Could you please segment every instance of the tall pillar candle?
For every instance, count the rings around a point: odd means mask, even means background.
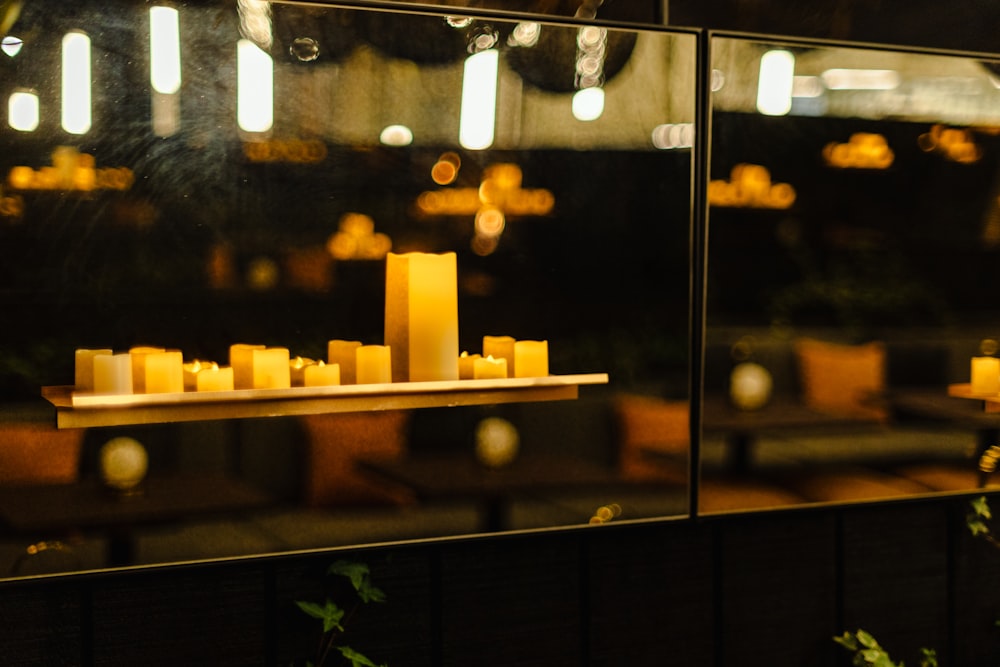
[[[548,346],[547,341],[539,341],[521,340],[514,343],[515,370],[514,377],[545,377],[549,375],[548,364]]]
[[[110,355],[114,353],[111,349],[77,349],[75,352],[75,379],[74,386],[77,391],[94,391],[94,358],[98,355]]]
[[[392,379],[391,347],[387,346],[373,345],[364,345],[357,348],[356,355],[357,384],[371,384],[390,383]]]
[[[392,379],[397,382],[414,381],[459,380],[457,265],[455,253],[432,254],[415,252],[403,254],[388,253],[387,258],[385,309],[385,342],[392,350]]]
[[[514,377],[516,372],[515,355],[515,339],[510,336],[495,336],[487,335],[483,337],[483,356],[506,360],[507,377]]]
[[[93,361],[94,383],[94,392],[104,394],[133,394],[132,354],[128,353],[119,354],[103,354],[94,356]]]
[[[327,364],[339,364],[340,372],[340,382],[343,384],[354,384],[357,382],[356,375],[356,350],[363,344],[359,341],[354,341],[334,339],[328,341],[328,351]]]
[[[971,363],[971,393],[979,395],[989,395],[1000,394],[1000,359],[993,357],[973,357]]]

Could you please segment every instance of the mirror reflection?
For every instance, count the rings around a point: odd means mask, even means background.
[[[992,281],[1000,239],[998,199],[997,64],[973,58],[718,37],[712,41],[713,124],[706,336],[703,492],[706,511],[901,497],[920,493],[967,491],[992,482],[990,447],[997,444],[996,381],[998,317]]]
[[[0,327],[0,577],[671,515],[687,513],[687,429],[689,245],[695,35],[518,20],[257,2],[156,4],[109,0],[64,3],[36,0],[5,16],[0,67],[0,287],[5,326]],[[411,392],[422,336],[450,344],[445,392]],[[367,376],[360,350],[388,344],[395,360],[409,358],[408,377]],[[502,342],[545,342],[543,361],[489,347]],[[449,258],[451,274],[417,274],[425,258]],[[538,388],[511,393],[515,363]],[[488,382],[503,358],[509,362],[497,389]],[[409,267],[403,278],[387,276],[396,259]],[[561,387],[565,376],[606,379]]]

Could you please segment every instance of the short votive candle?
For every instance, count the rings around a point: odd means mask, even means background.
[[[515,342],[514,348],[515,366],[515,377],[545,377],[549,375],[548,364],[548,346],[547,341],[520,340]]]
[[[510,336],[495,336],[487,335],[483,337],[483,347],[482,356],[497,359],[505,359],[508,377],[513,377],[516,369],[514,351],[515,339]]]
[[[982,356],[984,357],[973,357],[971,361],[971,393],[979,395],[989,395],[1000,394],[1000,358]]]
[[[340,385],[340,368],[338,364],[325,364],[320,360],[313,364],[307,365],[303,370],[303,384],[307,387]]]
[[[474,374],[475,360],[481,358],[481,354],[468,354],[467,352],[463,352],[459,358],[459,375],[460,379],[474,379]]]
[[[508,377],[508,367],[507,360],[503,358],[497,359],[491,356],[474,359],[474,379],[499,379]]]
[[[354,384],[357,382],[356,371],[356,351],[363,344],[359,341],[334,339],[328,341],[328,347],[327,364],[338,364],[340,369],[340,379],[342,384]]]
[[[78,391],[94,391],[94,358],[98,355],[112,355],[114,350],[101,348],[102,349],[77,349],[75,352],[75,389]]]
[[[203,366],[196,376],[196,390],[200,392],[211,391],[232,391],[234,388],[234,379],[233,368],[228,366],[221,367],[214,363],[208,366]]]
[[[356,380],[358,384],[367,384],[390,383],[392,378],[391,359],[391,346],[377,345],[361,345],[356,350]]]
[[[132,354],[127,353],[95,355],[93,359],[94,375],[94,392],[104,394],[133,394]]]

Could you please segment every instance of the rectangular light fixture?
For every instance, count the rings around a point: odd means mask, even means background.
[[[91,74],[91,42],[89,37],[81,32],[74,31],[66,34],[62,41],[61,115],[63,129],[70,134],[84,134],[90,129],[92,121]]]
[[[832,90],[891,90],[897,88],[901,82],[901,77],[897,71],[884,69],[835,69],[825,70],[820,76],[825,88]]]
[[[490,147],[494,140],[499,58],[497,49],[488,49],[465,58],[459,133],[459,144],[468,150],[482,150]]]
[[[760,62],[756,107],[760,114],[778,116],[787,114],[791,109],[794,80],[795,57],[791,52],[781,49],[767,51],[762,56]]]
[[[154,6],[149,9],[150,25],[150,82],[156,92],[167,94],[177,93],[181,84],[181,67],[179,17],[178,10],[170,7]]]
[[[273,59],[250,40],[242,39],[237,44],[237,119],[239,127],[246,132],[265,132],[271,129],[273,122]]]

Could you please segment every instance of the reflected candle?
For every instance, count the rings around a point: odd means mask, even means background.
[[[973,357],[971,361],[971,393],[979,395],[989,395],[1000,394],[1000,359],[993,357]]]

